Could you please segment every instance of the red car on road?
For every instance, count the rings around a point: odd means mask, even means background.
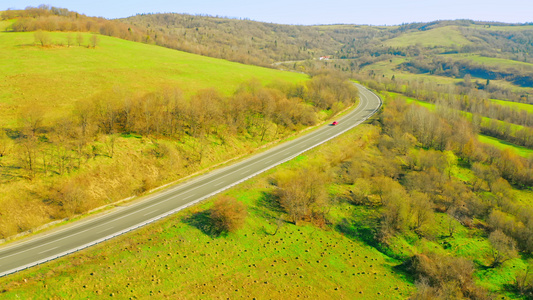
[[[334,126],[338,124],[338,122],[336,121],[335,121],[330,124]]]

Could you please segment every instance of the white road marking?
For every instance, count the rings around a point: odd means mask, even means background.
[[[193,194],[188,196],[184,198],[182,199],[185,200],[186,200],[195,196],[197,194]]]
[[[51,248],[44,251],[37,253],[40,254],[45,253],[53,250],[59,247],[53,247],[55,248]]]
[[[112,222],[125,218],[136,213],[138,213],[154,206],[157,205],[158,205],[165,201],[161,201],[153,204],[142,209],[134,211],[121,217],[119,217],[104,223],[100,225],[98,226],[100,226],[111,223]]]
[[[101,233],[109,230],[114,228],[114,226],[110,227],[109,227],[98,232],[99,233]]]
[[[0,259],[5,259],[19,254],[22,253],[45,246],[52,243],[55,243],[61,240],[66,239],[71,237],[85,232],[93,229],[94,227],[87,229],[77,233],[69,235],[59,239],[43,244],[15,253],[10,255],[1,257]]]
[[[148,213],[144,214],[144,216],[152,214],[155,212],[159,211],[157,210],[153,210],[155,211],[152,211]]]

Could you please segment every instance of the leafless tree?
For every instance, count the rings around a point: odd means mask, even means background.
[[[90,43],[90,47],[95,48],[99,45],[100,41],[100,37],[96,34],[92,34],[94,35],[91,35],[89,42]]]
[[[38,30],[34,32],[34,37],[36,42],[41,44],[42,47],[49,46],[51,43],[51,39],[50,34],[51,33],[40,30]]]
[[[504,234],[501,230],[497,229],[489,235],[489,240],[492,247],[490,253],[493,260],[491,267],[496,267],[509,260],[514,258],[518,256],[518,253],[516,249],[516,242],[510,237]]]

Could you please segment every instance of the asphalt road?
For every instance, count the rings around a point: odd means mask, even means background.
[[[325,125],[301,137],[279,145],[271,149],[229,166],[218,169],[157,193],[140,202],[126,206],[116,208],[97,217],[83,220],[50,232],[38,235],[16,243],[0,247],[0,277],[64,256],[125,233],[165,217],[182,209],[216,194],[271,168],[289,160],[308,150],[329,140],[360,124],[375,113],[381,105],[381,100],[374,94],[362,86],[358,85],[361,101],[357,108],[337,120],[339,124],[335,126]]]

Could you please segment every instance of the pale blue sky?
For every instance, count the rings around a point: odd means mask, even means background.
[[[89,0],[85,1],[67,0],[0,0],[0,10],[11,8],[23,8],[27,6],[37,6],[42,3],[64,8],[91,16],[101,16],[107,18],[118,18],[131,16],[140,13],[170,12],[221,16],[284,24],[300,24],[304,25],[321,24],[336,24],[340,23],[351,24],[392,25],[404,23],[440,20],[468,19],[484,21],[499,21],[511,23],[533,22],[533,3],[529,0],[396,0],[377,0],[372,1],[348,0],[310,1],[294,0],[266,0],[261,1],[241,0],[173,0]]]

